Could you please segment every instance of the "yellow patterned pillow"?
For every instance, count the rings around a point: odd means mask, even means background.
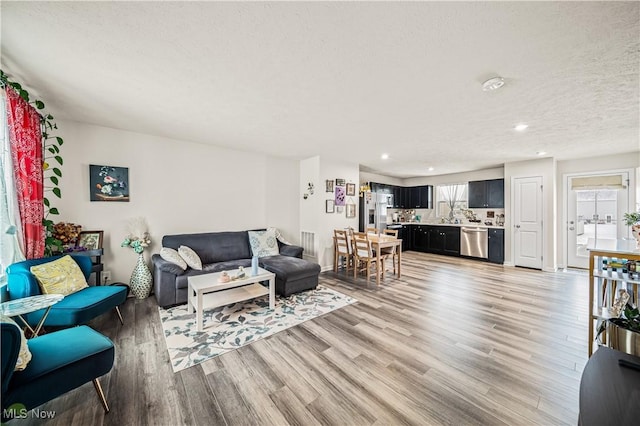
[[[20,345],[20,349],[14,370],[16,371],[20,371],[24,370],[29,362],[32,358],[32,354],[30,352],[27,344],[27,340],[22,329],[20,329],[21,341]],[[0,314],[0,322],[15,324],[19,328],[18,324],[10,318]]]
[[[85,277],[77,263],[68,255],[54,261],[30,267],[31,271],[38,281],[42,290],[43,294],[59,294],[68,295],[88,287]]]

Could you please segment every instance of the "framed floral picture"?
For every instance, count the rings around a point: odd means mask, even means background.
[[[129,202],[129,175],[128,168],[124,167],[107,166],[103,165],[90,165],[89,175],[90,191],[90,201],[106,201]]]
[[[77,246],[83,248],[87,250],[92,250],[101,249],[103,246],[103,235],[104,231],[83,231],[79,233],[77,242]]]

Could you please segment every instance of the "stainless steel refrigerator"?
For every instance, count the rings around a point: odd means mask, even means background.
[[[363,232],[370,227],[374,227],[380,231],[386,229],[387,217],[387,207],[393,204],[392,195],[372,192],[370,193],[365,193],[361,199],[360,206],[359,230]]]

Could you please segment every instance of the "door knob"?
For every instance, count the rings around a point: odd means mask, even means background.
[[[520,228],[520,225],[515,225],[516,228]]]
[[[573,231],[575,228],[574,227],[570,227],[569,230]]]

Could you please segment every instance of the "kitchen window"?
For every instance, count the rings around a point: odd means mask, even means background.
[[[453,209],[454,216],[459,213],[461,209],[467,209],[468,203],[468,183],[460,184],[437,185],[436,197],[437,209],[436,213],[438,217],[450,217],[451,210]]]

